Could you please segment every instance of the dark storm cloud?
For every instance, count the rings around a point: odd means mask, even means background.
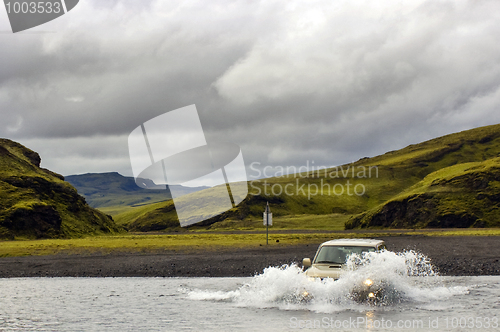
[[[162,9],[129,7],[122,3],[109,8],[94,7],[88,4],[74,14],[76,27],[57,27],[58,33],[42,35],[24,36],[29,47],[8,35],[5,42],[11,44],[4,49],[1,81],[3,89],[9,91],[11,106],[19,109],[16,113],[23,117],[24,125],[15,135],[19,137],[61,137],[84,136],[99,134],[108,135],[125,134],[139,123],[166,111],[196,102],[206,104],[207,95],[210,91],[210,84],[240,57],[246,53],[245,42],[252,36],[244,37],[245,31],[239,31],[239,38],[224,38],[227,26],[208,17],[201,21],[195,19],[201,8],[172,8],[181,11],[173,20],[162,16]],[[237,19],[230,16],[226,20],[228,24]],[[100,15],[105,16],[106,20],[99,20]]]
[[[263,165],[304,165],[308,160],[326,166],[349,162],[451,132],[500,122],[500,49],[498,45],[500,6],[496,1],[448,1],[293,1],[235,2],[231,1],[189,2],[86,1],[81,3],[69,14],[43,26],[46,34],[1,35],[0,96],[0,135],[21,141],[41,153],[46,166],[64,174],[114,170],[130,174],[126,136],[141,123],[165,112],[196,103],[208,141],[230,140],[242,147],[246,163],[259,162]]]

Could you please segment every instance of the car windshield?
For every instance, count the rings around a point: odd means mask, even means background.
[[[347,257],[354,253],[360,255],[365,252],[375,252],[375,247],[359,246],[322,246],[315,258],[314,263],[320,264],[322,263],[335,264],[345,264]]]

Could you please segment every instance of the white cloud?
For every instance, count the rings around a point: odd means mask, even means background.
[[[9,133],[15,133],[21,129],[23,124],[23,119],[21,116],[17,116],[17,120],[12,124],[6,126],[6,131]]]
[[[70,102],[79,103],[84,101],[85,99],[84,97],[80,96],[71,96],[73,97],[69,97],[63,98],[67,101]]]

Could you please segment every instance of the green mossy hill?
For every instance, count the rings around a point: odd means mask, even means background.
[[[428,175],[421,181],[393,199],[373,209],[352,218],[346,222],[346,229],[373,227],[410,228],[486,227],[500,227],[500,158],[494,158],[486,161],[460,164],[441,169]]]
[[[137,231],[141,232],[156,231],[167,229],[173,230],[180,228],[179,222],[173,201],[169,201],[167,202],[154,204],[146,208],[144,213],[138,209],[138,214],[132,214],[129,216],[129,220],[123,222],[126,228],[130,231]]]
[[[35,152],[17,143],[7,139],[0,139],[0,238],[11,239],[18,237],[34,238],[75,237],[91,234],[101,234],[119,232],[122,228],[117,226],[110,217],[88,206],[85,201],[70,184],[64,181],[64,177],[60,175],[40,167],[41,157]]]
[[[363,158],[353,163],[323,170],[311,169],[307,172],[269,178],[249,183],[249,196],[235,208],[203,222],[204,226],[229,220],[246,224],[253,219],[255,227],[260,227],[262,215],[266,202],[270,203],[274,218],[298,215],[336,215],[353,216],[350,222],[346,223],[346,227],[372,227],[381,222],[373,222],[367,221],[383,209],[387,210],[381,218],[385,220],[379,227],[458,227],[475,225],[494,226],[497,222],[493,212],[497,205],[492,201],[497,193],[495,184],[489,180],[487,187],[479,189],[457,183],[454,187],[450,184],[435,184],[429,187],[424,186],[426,177],[432,174],[442,174],[444,180],[453,175],[453,181],[459,181],[461,175],[482,176],[485,182],[495,171],[495,167],[487,168],[481,172],[466,171],[458,166],[466,163],[485,162],[491,160],[492,165],[496,163],[494,158],[500,156],[500,125],[492,125],[448,135],[393,151],[371,158]],[[171,202],[148,205],[114,216],[115,220],[135,230],[152,230],[167,229],[178,224],[175,212],[161,213],[165,209],[170,209]],[[424,211],[429,210],[429,217],[435,216],[433,223],[429,224],[423,221],[427,215],[421,214],[422,222],[409,221],[413,216],[412,211]],[[360,195],[352,194],[357,185],[358,191],[364,188],[364,193]],[[421,192],[415,192],[416,188],[420,188]]]

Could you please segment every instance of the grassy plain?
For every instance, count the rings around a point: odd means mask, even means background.
[[[17,240],[0,242],[0,257],[35,255],[107,253],[116,252],[148,252],[158,250],[180,250],[184,251],[201,250],[210,250],[266,246],[266,233],[244,232],[235,233],[227,232],[214,232],[201,233],[193,232],[177,234],[133,234],[100,236],[72,239]],[[352,232],[354,231],[295,233],[276,233],[272,230],[269,236],[269,246],[282,246],[304,244],[315,244],[332,239],[341,238],[376,238],[405,235],[436,236],[500,236],[500,228],[490,229],[459,229],[437,230],[377,230],[370,232]]]

